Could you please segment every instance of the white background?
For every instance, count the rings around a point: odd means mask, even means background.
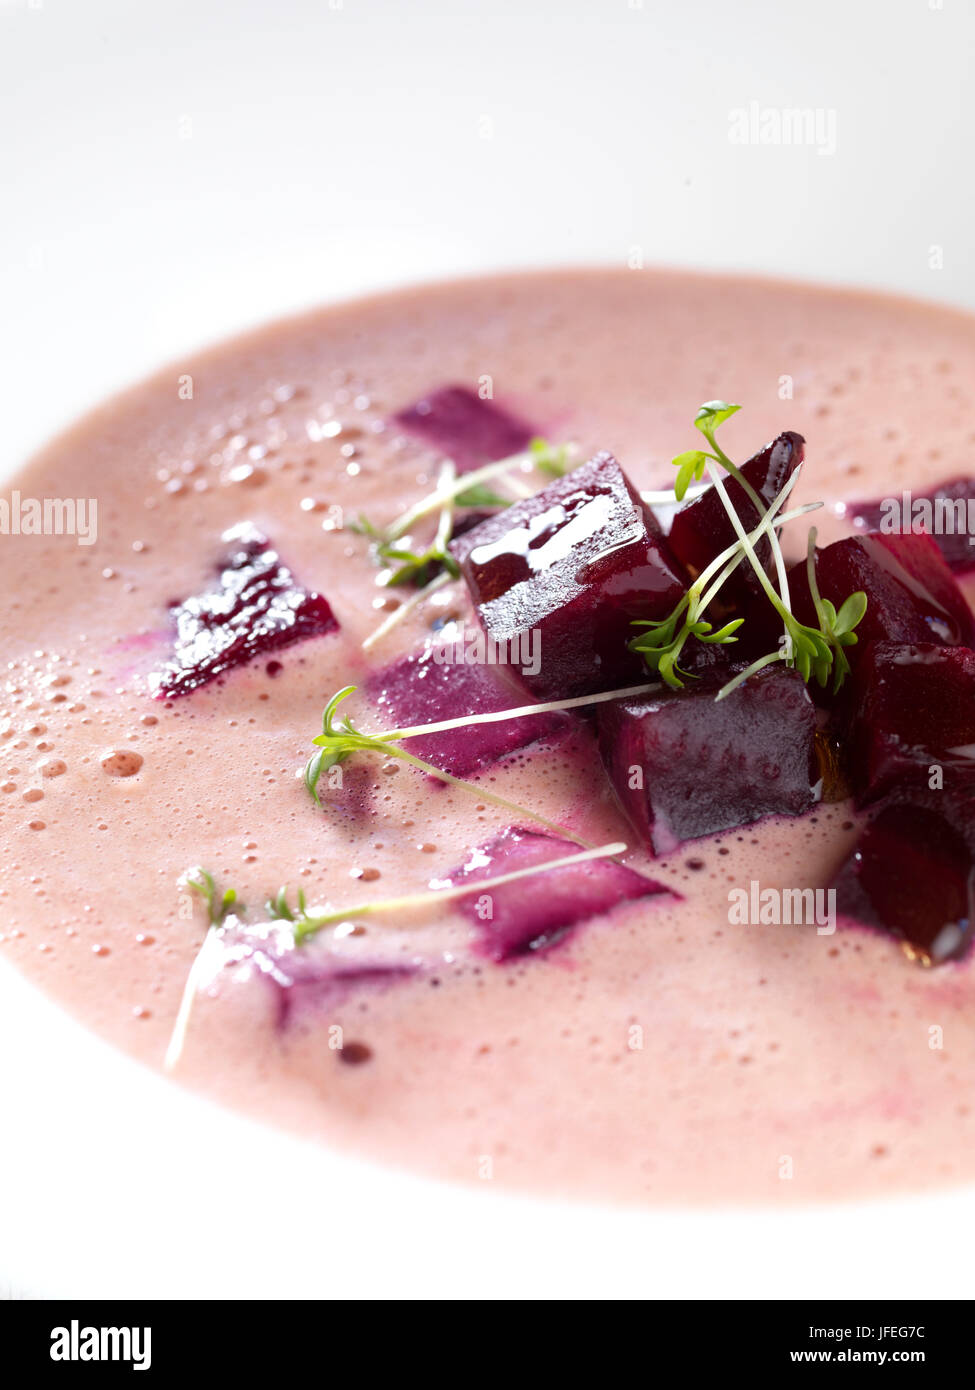
[[[742,268],[897,289],[975,307],[971,210],[975,16],[967,0],[739,0],[493,0],[233,0],[152,0],[0,0],[0,380],[3,386],[3,466],[18,464],[33,447],[109,391],[220,336],[277,314],[386,285],[508,266],[626,260],[637,247],[647,262]],[[227,1118],[113,1055],[0,970],[0,1286],[68,1294],[447,1294],[962,1295],[970,1292],[971,1194],[785,1216],[608,1213],[494,1198],[378,1173]],[[729,113],[752,103],[835,112],[836,152],[731,143]],[[255,1221],[255,1190],[267,1197],[272,1214]],[[297,1165],[315,1178],[296,1191]]]
[[[0,304],[3,308],[4,447],[13,461],[104,393],[230,331],[272,316],[388,284],[505,266],[623,260],[636,245],[650,262],[727,266],[877,285],[975,305],[975,263],[971,258],[975,16],[967,0],[752,0],[418,0],[0,0]],[[755,102],[762,108],[810,108],[836,112],[837,152],[729,143],[729,112]],[[929,270],[930,246],[943,247],[944,269]]]

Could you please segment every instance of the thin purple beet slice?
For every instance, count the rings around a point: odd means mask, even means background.
[[[467,387],[449,384],[434,391],[396,414],[395,421],[404,430],[419,437],[453,461],[459,473],[471,471],[487,463],[503,459],[525,450],[538,432],[490,399],[483,399]]]
[[[631,626],[635,618],[658,619],[668,614],[684,592],[684,576],[653,517],[613,456],[602,452],[576,470],[485,521],[451,544],[486,634],[505,651],[513,651],[511,668],[536,698],[565,699],[638,682],[646,676],[642,660],[626,646],[639,630]],[[529,647],[539,655],[538,672],[514,671]]]
[[[924,534],[884,535],[873,533],[844,539],[816,552],[816,579],[820,594],[838,609],[851,593],[861,590],[867,594],[868,608],[857,629],[858,644],[845,649],[851,666],[855,668],[867,643],[874,641],[975,646],[975,619],[960,589],[932,538]],[[749,650],[773,648],[782,630],[781,622],[763,596],[750,602],[740,634]],[[803,624],[819,626],[809,588],[807,566],[805,559],[788,570],[792,611]]]
[[[337,630],[339,625],[325,597],[300,587],[266,537],[249,523],[243,523],[223,533],[222,540],[231,546],[219,566],[216,586],[172,606],[176,629],[173,660],[151,678],[155,698],[168,699],[186,695],[220,676],[232,668],[302,640]]]
[[[609,912],[620,903],[670,892],[665,886],[611,860],[591,860],[522,879],[462,898],[457,906],[476,928],[476,950],[496,962],[545,950],[562,940],[582,922]],[[580,852],[578,844],[554,835],[510,827],[472,852],[467,862],[444,881],[451,886],[476,885],[480,880],[533,867]]]
[[[436,662],[437,647],[399,661],[370,677],[366,690],[382,713],[384,727],[406,727],[510,709],[525,703],[523,693],[490,667]],[[403,747],[416,756],[457,777],[470,777],[514,752],[544,739],[549,741],[566,733],[576,722],[570,714],[550,711],[520,718],[472,726],[409,740]]]
[[[275,1023],[280,1030],[288,1026],[299,1008],[319,1009],[340,1005],[351,996],[368,991],[382,991],[417,975],[422,968],[416,960],[387,961],[337,954],[322,943],[314,940],[296,947],[290,927],[275,923],[250,925],[231,915],[215,942],[212,980],[221,970],[249,968],[272,989],[275,1002]]]
[[[659,694],[602,704],[598,713],[600,752],[619,800],[627,815],[654,855],[665,855],[684,842],[775,814],[799,815],[808,810],[816,800],[815,709],[798,672],[769,668],[756,674],[721,701],[715,701],[716,684],[710,681],[679,692],[661,686]]]
[[[861,835],[856,847],[833,881],[837,911],[855,922],[887,931],[929,962],[936,964],[961,956],[971,942],[975,869],[970,836],[966,837],[945,794],[934,793],[923,801],[897,800],[883,807]],[[969,825],[971,817],[962,811]]]
[[[930,786],[933,767],[939,768],[941,785],[970,785],[975,791],[975,652],[968,648],[920,644],[873,643],[864,651],[855,676],[856,704],[851,740],[851,762],[856,788],[862,800],[872,801],[900,786]]]
[[[952,571],[960,574],[975,567],[975,477],[959,477],[940,484],[929,492],[900,494],[890,499],[897,504],[895,509],[885,506],[881,500],[845,503],[844,512],[859,529],[895,533],[903,526],[920,526],[931,535]]]
[[[714,558],[738,538],[716,488],[712,486],[698,497],[684,506],[675,516],[669,534],[669,542],[674,553],[683,564],[696,573],[701,573]],[[803,458],[805,441],[801,435],[785,431],[742,466],[741,472],[767,507],[772,503]],[[726,492],[747,532],[758,524],[760,517],[753,503],[737,481],[726,475],[723,479]],[[740,566],[727,583],[723,592],[726,598],[759,591],[759,581],[748,563]],[[771,573],[772,555],[769,539],[763,537],[756,546],[756,555]]]

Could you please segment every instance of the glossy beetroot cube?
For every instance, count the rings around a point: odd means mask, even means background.
[[[970,784],[975,791],[975,652],[968,648],[920,644],[875,643],[865,649],[856,674],[856,707],[851,739],[852,765],[857,790],[863,800],[873,800],[902,785],[928,786],[933,765],[941,768],[943,785]]]
[[[580,852],[578,844],[551,834],[511,827],[472,852],[467,862],[443,882],[451,887],[471,883],[472,893],[458,901],[459,910],[475,925],[477,951],[497,962],[546,950],[567,937],[581,922],[609,913],[621,903],[669,892],[668,888],[612,860],[593,860],[544,872],[478,893],[475,887],[480,880],[528,868]]]
[[[439,649],[430,647],[418,656],[409,656],[371,677],[366,689],[382,713],[384,727],[406,727],[510,709],[524,703],[524,693],[491,667],[440,663],[435,658]],[[566,734],[579,720],[566,713],[552,711],[493,723],[480,724],[409,740],[405,746],[416,756],[457,777],[470,777],[514,752],[542,740],[552,740]]]
[[[684,577],[655,520],[612,455],[603,452],[578,469],[487,520],[451,543],[486,635],[511,655],[511,668],[538,699],[568,698],[641,681],[646,673],[640,657],[628,650],[635,618],[657,619],[668,615],[684,591]],[[524,654],[536,642],[540,670],[525,672]]]
[[[459,473],[471,471],[487,463],[503,459],[525,450],[538,431],[488,399],[481,399],[475,392],[464,386],[448,385],[434,391],[398,413],[394,419],[402,429],[418,437],[453,461]]]
[[[173,698],[187,694],[240,665],[307,638],[335,631],[339,625],[325,597],[300,587],[266,537],[249,523],[243,523],[224,533],[222,540],[230,546],[217,571],[217,583],[202,593],[175,604],[171,609],[176,627],[174,659],[151,678],[156,698]]]
[[[851,593],[861,590],[867,594],[868,608],[857,629],[858,644],[845,649],[851,665],[855,668],[867,643],[874,641],[975,645],[975,622],[966,601],[937,546],[928,535],[885,535],[870,533],[860,537],[846,538],[816,552],[816,577],[821,596],[831,601],[837,610]],[[741,631],[751,647],[765,643],[773,646],[783,628],[765,599],[751,601]],[[805,559],[788,570],[791,604],[794,613],[805,625],[818,626],[809,586]]]
[[[837,912],[860,924],[884,930],[935,965],[963,955],[971,942],[975,863],[971,841],[971,827],[975,819],[975,803],[952,801],[947,793],[922,793],[920,799],[897,799],[884,806],[862,834],[852,855],[834,878]]]
[[[914,494],[899,494],[891,499],[898,505],[894,509],[880,501],[846,503],[845,513],[860,529],[884,531],[917,526],[931,534],[953,572],[963,573],[975,567],[975,477],[961,477],[944,482],[929,492]]]
[[[720,701],[714,699],[716,687],[710,682],[678,692],[661,686],[659,694],[602,704],[598,713],[600,752],[622,807],[654,855],[667,854],[683,842],[776,814],[799,815],[813,806],[818,773],[814,742],[816,719],[811,698],[798,672],[768,667]]]
[[[701,573],[715,557],[738,538],[716,488],[712,486],[676,514],[669,535],[672,550],[681,562],[696,573]],[[744,464],[740,470],[767,507],[772,503],[803,458],[804,438],[790,431],[782,434]],[[726,492],[748,532],[758,524],[760,517],[754,505],[738,482],[726,475],[723,480]],[[726,584],[722,595],[727,598],[759,591],[760,585],[751,567],[744,563]],[[771,573],[772,547],[766,537],[756,545],[756,554]]]

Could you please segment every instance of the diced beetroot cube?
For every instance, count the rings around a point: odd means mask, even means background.
[[[299,586],[266,537],[248,522],[224,532],[222,539],[231,546],[218,569],[217,585],[171,607],[176,626],[174,659],[151,678],[155,697],[169,699],[187,694],[237,666],[302,640],[337,630],[339,625],[326,598]]]
[[[837,911],[861,924],[884,929],[932,964],[962,956],[971,941],[975,864],[971,840],[975,803],[952,801],[947,792],[900,798],[884,806],[862,834],[854,851],[834,878]]]
[[[895,529],[921,527],[932,536],[950,568],[959,574],[975,567],[975,477],[960,477],[945,482],[926,493],[897,495],[891,499],[897,504],[896,511],[880,501],[846,503],[844,512],[860,529],[887,532]]]
[[[385,726],[406,727],[509,709],[524,703],[523,693],[490,667],[436,662],[437,647],[403,659],[370,678],[367,691],[383,713]],[[543,739],[553,739],[564,734],[577,722],[570,714],[552,711],[515,719],[470,726],[410,740],[405,745],[412,754],[457,777],[468,777],[495,763],[507,755]]]
[[[459,473],[471,471],[487,463],[503,459],[525,450],[538,432],[491,400],[482,398],[465,386],[450,385],[439,388],[398,413],[394,419],[404,430],[421,438],[453,461]]]
[[[510,652],[511,669],[526,665],[521,656],[530,642],[537,642],[541,668],[536,674],[520,672],[520,679],[540,699],[568,698],[640,681],[646,673],[640,657],[627,649],[636,632],[631,623],[636,618],[657,619],[668,615],[684,591],[683,576],[655,520],[612,455],[603,452],[578,469],[487,520],[451,544],[487,636]]]
[[[925,534],[885,535],[873,533],[841,540],[816,552],[816,575],[821,597],[830,601],[837,610],[851,593],[862,590],[868,599],[867,611],[856,629],[858,644],[844,649],[851,666],[855,668],[867,643],[874,641],[975,646],[975,619],[933,539]],[[774,647],[783,626],[764,596],[749,602],[740,636],[749,651]],[[804,559],[788,571],[792,611],[803,624],[818,626],[808,582],[807,565]]]
[[[670,892],[666,887],[613,860],[591,860],[538,874],[459,899],[459,908],[477,929],[477,951],[498,962],[547,949],[565,938],[579,923],[611,911],[619,903]],[[524,869],[579,853],[579,845],[554,835],[510,827],[473,852],[467,862],[444,881],[451,886],[476,885],[480,880]]]
[[[737,539],[736,532],[716,488],[712,486],[676,513],[669,535],[672,550],[680,561],[695,573],[701,573],[713,559]],[[803,458],[805,441],[800,434],[785,432],[741,466],[741,472],[767,507],[772,503]],[[760,516],[742,486],[728,475],[723,480],[727,495],[741,519],[745,530],[750,531],[759,523]],[[722,596],[729,598],[759,591],[759,582],[748,562],[742,564],[726,584]],[[771,544],[764,536],[756,546],[756,554],[770,572],[772,563]]]
[[[873,800],[902,785],[929,786],[929,769],[936,764],[942,769],[943,785],[969,783],[975,791],[975,652],[968,648],[920,644],[875,643],[866,648],[855,672],[856,708],[852,731],[852,766],[857,789],[863,800]]]
[[[818,773],[815,752],[815,709],[798,672],[767,667],[719,702],[715,700],[715,686],[710,682],[678,692],[661,686],[659,694],[602,704],[598,713],[600,751],[621,805],[654,854],[664,855],[686,841],[750,822],[771,814],[799,815],[813,806]]]

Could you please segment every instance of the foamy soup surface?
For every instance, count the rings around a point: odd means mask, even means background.
[[[444,382],[480,387],[550,440],[577,440],[582,458],[608,448],[640,488],[669,487],[697,404],[715,396],[745,403],[721,433],[724,447],[741,460],[786,428],[806,435],[807,463],[793,501],[889,495],[966,472],[974,441],[975,322],[957,314],[881,298],[744,280],[608,271],[499,278],[391,295],[275,325],[168,370],[95,413],[44,451],[12,485],[25,498],[97,498],[98,536],[90,546],[66,535],[3,535],[0,619],[6,668],[0,744],[0,930],[3,954],[94,1028],[151,1066],[160,1068],[206,920],[180,876],[197,865],[237,892],[253,924],[282,885],[350,914],[305,948],[330,968],[283,990],[266,958],[234,957],[197,993],[175,1079],[278,1125],[436,1175],[615,1200],[805,1200],[956,1183],[975,1173],[971,1092],[975,1034],[971,965],[919,969],[886,937],[865,931],[731,924],[729,888],[824,886],[855,841],[859,822],[847,802],[731,830],[651,860],[619,813],[586,722],[573,720],[473,776],[485,790],[533,808],[592,844],[627,840],[626,864],[674,891],[620,903],[550,949],[501,964],[472,949],[475,928],[455,905],[356,919],[356,904],[425,890],[516,819],[502,808],[382,758],[352,757],[316,809],[300,778],[327,699],[345,684],[360,687],[347,706],[362,729],[383,727],[373,699],[385,669],[421,647],[445,621],[471,621],[463,584],[446,584],[368,651],[361,644],[410,591],[382,588],[365,539],[346,524],[361,513],[384,524],[435,486],[440,455],[392,416]],[[338,626],[254,659],[175,699],[153,699],[152,679],[173,658],[173,604],[212,589],[226,531],[248,522],[268,539],[298,586],[324,596]],[[831,505],[816,517],[822,543],[849,532]]]

